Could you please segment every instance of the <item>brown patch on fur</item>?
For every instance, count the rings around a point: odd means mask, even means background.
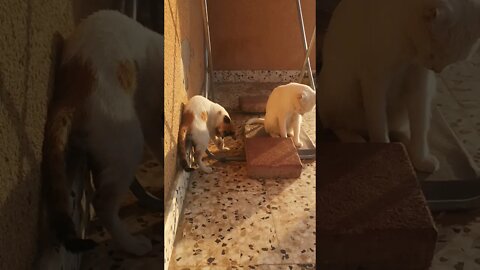
[[[183,112],[182,121],[181,126],[183,127],[184,126],[189,127],[192,123],[194,119],[194,115],[192,111],[187,110]]]
[[[135,64],[131,61],[126,60],[121,62],[120,62],[117,67],[116,74],[119,81],[123,89],[125,90],[127,94],[131,94],[135,91],[136,85],[136,68]]]
[[[225,135],[228,134],[235,134],[235,126],[230,123],[226,123],[222,122],[217,126],[216,131],[216,136],[223,137],[227,136]]]
[[[203,111],[205,112],[201,112],[201,120],[205,122],[207,122],[208,116],[207,112]]]
[[[69,203],[70,186],[66,176],[66,151],[71,133],[80,130],[85,119],[86,113],[83,108],[84,101],[92,92],[95,79],[93,68],[89,62],[82,61],[79,57],[75,57],[61,66],[57,74],[56,88],[49,109],[45,129],[43,149],[42,170],[44,185],[44,196],[50,211],[50,217],[51,226],[57,231],[57,235],[60,241],[67,245],[68,240],[73,240],[78,238],[70,216]],[[74,245],[69,248],[75,249]]]
[[[186,170],[189,171],[192,169],[188,167],[186,147],[186,143],[187,135],[189,131],[191,125],[194,120],[194,113],[188,110],[185,110],[182,115],[181,124],[179,129],[178,142],[178,146],[180,162],[181,166]]]

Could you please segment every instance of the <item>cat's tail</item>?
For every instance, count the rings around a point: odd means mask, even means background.
[[[75,109],[64,106],[52,106],[49,112],[45,128],[45,134],[43,146],[42,171],[42,176],[43,180],[42,187],[42,191],[46,204],[49,223],[51,228],[55,233],[58,240],[69,252],[82,252],[94,248],[97,244],[92,240],[78,238],[71,216],[70,207],[70,186],[67,178],[66,157],[66,150],[73,120]]]
[[[248,120],[247,120],[245,124],[245,125],[258,124],[264,124],[264,120],[265,122],[264,118],[252,118]]]
[[[179,129],[178,142],[179,153],[180,163],[181,166],[185,171],[190,172],[194,170],[194,168],[191,168],[187,160],[187,135],[189,127],[189,123],[186,123],[186,117],[187,116],[183,115],[181,124]]]

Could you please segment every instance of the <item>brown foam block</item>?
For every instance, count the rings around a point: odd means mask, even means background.
[[[245,139],[245,150],[247,166],[247,175],[252,178],[297,178],[300,176],[302,169],[302,165],[296,148],[291,138],[254,137]]]
[[[319,269],[341,270],[427,270],[433,257],[437,236],[437,231],[414,171],[402,144],[360,144],[322,143],[318,146],[319,152],[317,158],[319,169],[317,180],[317,219],[318,247],[320,256]]]
[[[264,113],[266,109],[266,104],[268,100],[268,95],[258,95],[254,96],[243,96],[239,97],[239,104],[240,110],[244,112],[257,113]]]

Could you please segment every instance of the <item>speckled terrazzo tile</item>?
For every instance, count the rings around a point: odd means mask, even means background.
[[[437,81],[436,79],[437,87],[436,91],[437,90],[436,94],[434,98],[434,104],[435,104],[439,107],[445,107],[458,108],[461,106],[458,102],[455,97],[447,87],[442,77],[438,75],[437,76]]]
[[[266,207],[266,196],[265,192],[260,193],[240,192],[217,194],[210,192],[194,195],[188,194],[185,205],[183,227],[175,245],[174,256],[175,261],[171,261],[177,266],[203,266],[214,265],[221,266],[240,265],[248,263],[255,264],[267,264],[281,261],[280,254],[276,249],[278,245],[270,212]]]
[[[470,110],[470,113],[468,110],[459,108],[455,109],[454,108],[442,107],[441,111],[445,118],[448,124],[452,129],[467,152],[475,163],[477,168],[476,169],[480,168],[480,132],[478,131],[480,127],[479,120],[480,110]]]
[[[480,211],[470,211],[472,212],[452,213],[441,214],[441,216],[436,218],[437,227],[439,232],[439,236],[434,258],[432,262],[431,270],[444,269],[480,269]]]
[[[87,252],[83,255],[81,270],[98,269],[130,269],[135,270],[145,269],[150,270],[162,268],[164,256],[163,241],[164,236],[163,225],[164,220],[163,213],[152,211],[142,208],[138,204],[137,199],[129,192],[123,200],[120,212],[120,216],[122,220],[133,234],[143,234],[152,240],[153,246],[153,251],[144,257],[136,257],[119,250],[112,242],[110,236],[97,220],[93,219],[89,226],[87,236],[100,243],[98,247],[91,251]],[[145,161],[139,168],[137,176],[144,187],[151,193],[161,198],[163,193],[163,170],[159,163],[152,160],[150,155],[146,152]]]
[[[267,70],[218,70],[213,72],[214,82],[263,82],[287,82],[296,81],[300,73],[300,70],[279,70],[275,71]],[[313,75],[315,76],[315,70],[312,70]]]
[[[307,270],[316,269],[314,264],[310,264],[306,263],[304,264],[282,264],[262,265],[254,265],[238,266],[234,266],[229,269],[240,270]]]
[[[269,202],[267,208],[271,209],[274,223],[280,245],[280,249],[282,254],[282,261],[286,263],[315,263],[316,237],[315,213],[316,209],[315,196],[315,190],[305,190],[305,192],[290,192],[288,189],[283,192],[278,194],[268,194]]]
[[[152,239],[153,249],[151,253],[143,257],[137,257],[126,253],[118,249],[112,242],[108,234],[97,223],[93,223],[95,232],[89,236],[96,241],[100,244],[93,250],[85,253],[82,260],[82,265],[81,269],[86,270],[93,269],[130,269],[134,270],[149,269],[157,269],[163,265],[163,233],[162,229],[163,218],[159,218],[155,221],[149,215],[143,215],[142,217],[138,217],[134,220],[127,220],[126,224],[131,231],[135,234],[140,233]],[[134,227],[141,227],[144,229],[139,229]],[[134,223],[139,225],[133,225]]]
[[[480,89],[480,80],[466,80],[454,85],[450,85],[449,88],[452,93],[455,97],[458,102],[465,108],[478,108],[480,103],[480,94],[477,89]],[[448,82],[448,78],[446,81]]]
[[[214,172],[207,174],[198,171],[198,170],[192,173],[191,181],[189,191],[193,195],[207,192],[211,192],[214,194],[220,192],[233,192],[237,191],[242,192],[254,192],[263,191],[263,181],[246,177],[246,168],[244,164],[237,162],[232,162],[224,163],[218,162],[213,166]]]
[[[476,78],[478,79],[478,75],[480,74],[480,67],[474,62],[468,60],[466,61],[462,61],[448,66],[440,75],[448,81],[448,86],[452,86],[459,81],[468,80]]]

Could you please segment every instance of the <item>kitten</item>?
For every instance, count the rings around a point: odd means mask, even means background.
[[[303,146],[303,144],[300,140],[300,133],[303,113],[304,114],[311,111],[314,109],[316,102],[316,93],[312,88],[306,85],[297,83],[291,83],[279,86],[274,89],[269,96],[266,107],[266,111],[265,118],[253,118],[248,120],[245,124],[263,123],[266,131],[268,133],[273,137],[283,137],[281,138],[293,137],[294,144],[299,148]]]
[[[235,139],[235,128],[227,111],[220,105],[211,101],[204,97],[198,95],[191,98],[186,105],[183,112],[182,120],[179,132],[179,142],[180,162],[185,171],[192,171],[193,169],[189,167],[187,160],[186,142],[188,138],[193,141],[195,151],[194,155],[195,159],[201,170],[207,173],[212,172],[212,168],[208,167],[203,163],[202,158],[207,150],[210,139],[214,141],[218,149],[222,151],[229,150],[224,144],[224,137],[231,136]]]
[[[44,182],[44,196],[48,210],[49,221],[56,233],[58,240],[71,252],[82,251],[94,247],[94,241],[79,238],[71,218],[72,213],[69,208],[71,184],[66,177],[65,151],[75,143],[88,153],[92,171],[95,192],[92,203],[100,220],[115,241],[123,250],[136,255],[144,255],[152,249],[151,241],[143,236],[133,236],[119,218],[118,213],[122,198],[126,195],[134,178],[137,166],[142,160],[144,141],[158,160],[163,160],[163,103],[164,68],[163,53],[163,36],[150,30],[119,12],[106,10],[94,13],[82,21],[66,43],[58,76],[59,81],[57,90],[50,105],[45,130],[42,167]]]
[[[389,143],[390,139],[389,133],[400,134],[400,139],[405,145],[414,166],[419,171],[432,172],[438,169],[439,165],[437,158],[430,153],[427,141],[432,101],[435,91],[435,74],[431,71],[440,72],[449,64],[465,59],[472,50],[474,44],[480,36],[480,1],[476,0],[410,0],[406,1],[392,0],[345,0],[340,2],[333,14],[324,41],[323,54],[323,65],[319,79],[319,93],[318,97],[320,118],[323,125],[333,130],[342,141],[351,142],[362,142],[368,137],[370,142]]]

